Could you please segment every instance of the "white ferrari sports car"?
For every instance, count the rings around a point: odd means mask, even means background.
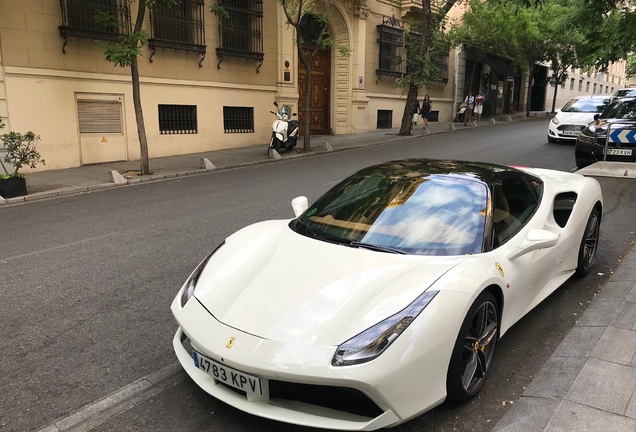
[[[588,274],[597,248],[603,201],[598,181],[573,173],[471,162],[410,159],[370,166],[343,180],[310,206],[303,196],[292,201],[295,219],[260,222],[236,232],[201,262],[184,284],[170,307],[179,325],[173,343],[177,357],[191,378],[206,392],[232,406],[255,415],[299,425],[344,430],[373,430],[402,423],[449,399],[463,402],[478,393],[489,373],[498,339],[516,322],[571,277]]]

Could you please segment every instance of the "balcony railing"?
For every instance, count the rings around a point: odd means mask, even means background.
[[[82,38],[114,41],[119,39],[120,35],[131,32],[131,20],[128,0],[60,0],[62,16],[62,25],[58,27],[64,42],[62,50],[64,54],[69,36]]]
[[[206,52],[204,14],[204,0],[182,0],[179,4],[164,6],[155,5],[150,9],[151,32],[149,43],[151,51],[150,62],[154,56],[156,48],[164,48],[196,52],[201,54],[200,67]]]
[[[218,69],[225,56],[254,59],[259,61],[257,73],[264,60],[263,45],[263,31],[262,27],[263,9],[263,4],[262,0],[219,0],[219,5],[225,9],[230,17],[219,20],[219,37],[220,41],[217,50],[217,55],[220,59],[217,65]]]

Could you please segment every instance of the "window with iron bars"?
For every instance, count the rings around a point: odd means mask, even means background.
[[[149,43],[152,49],[155,47],[160,47],[201,52],[205,52],[204,11],[204,0],[182,0],[175,4],[167,5],[155,4],[150,10],[151,36]]]
[[[404,40],[403,29],[394,27],[390,25],[383,24],[377,26],[379,50],[379,66],[376,72],[376,76],[385,76],[402,77],[402,53]]]
[[[64,40],[63,53],[69,36],[84,38],[104,40],[117,40],[121,34],[132,32],[129,5],[128,0],[60,0],[62,16],[62,24],[59,28],[60,33]]]
[[[449,53],[439,55],[436,59],[435,64],[438,70],[438,82],[447,83],[449,79]]]
[[[263,30],[262,26],[263,16],[263,0],[218,0],[218,5],[228,13],[228,17],[223,19],[219,19],[219,46],[217,49],[217,54],[222,62],[223,56],[229,56],[258,59],[262,64],[264,55],[263,50]]]
[[[254,111],[253,107],[234,107],[224,106],[223,109],[224,133],[254,133]]]
[[[197,121],[197,106],[193,105],[158,105],[159,129],[161,134],[198,134]]]

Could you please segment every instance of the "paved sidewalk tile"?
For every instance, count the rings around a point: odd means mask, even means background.
[[[553,354],[554,356],[565,357],[574,357],[587,358],[594,348],[604,332],[605,328],[601,327],[590,327],[577,325],[571,329],[559,345]]]
[[[621,305],[614,319],[611,323],[612,326],[619,328],[632,330],[636,330],[636,300],[634,301],[624,301]]]
[[[636,420],[624,417],[587,406],[578,404],[565,400],[559,406],[543,432],[632,432],[636,431]]]
[[[636,284],[632,281],[622,281],[618,282],[611,280],[605,284],[600,292],[595,297],[594,301],[624,301]]]
[[[621,265],[612,276],[612,280],[617,282],[624,281],[636,281],[636,266],[625,265]],[[624,261],[631,262],[635,259],[631,259],[629,255]],[[631,252],[632,254],[635,252]]]
[[[490,432],[542,432],[550,420],[559,405],[552,399],[526,397],[522,397],[516,402],[514,406],[494,427]]]
[[[584,366],[579,375],[566,395],[565,399],[624,416],[636,388],[636,374],[634,368],[596,359],[590,358]]]
[[[626,329],[611,327],[607,328],[592,352],[591,357],[597,359],[628,366],[630,365],[636,353],[636,331]],[[636,375],[636,369],[632,372]]]
[[[609,325],[616,315],[617,311],[621,305],[621,301],[602,301],[600,302],[592,302],[588,308],[583,314],[576,325],[579,326],[600,326],[605,327]]]
[[[587,360],[586,358],[578,357],[562,357],[552,356],[543,366],[540,371],[534,378],[523,394],[522,396],[546,398],[563,398],[579,374]]]

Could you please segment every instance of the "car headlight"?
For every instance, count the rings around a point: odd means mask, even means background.
[[[559,125],[560,123],[560,121],[555,117],[554,116],[551,120],[552,123],[556,125]]]
[[[188,278],[182,288],[181,299],[181,307],[184,307],[188,301],[194,294],[198,280],[209,260],[214,254],[224,243],[223,243],[201,261],[201,262],[195,269]]]
[[[578,140],[583,143],[591,144],[595,144],[596,142],[596,138],[594,134],[588,129],[584,129],[578,136]]]
[[[364,363],[374,359],[383,353],[424,309],[431,301],[436,296],[439,291],[426,291],[404,309],[369,328],[340,345],[337,349],[332,361],[332,366],[345,366]]]

